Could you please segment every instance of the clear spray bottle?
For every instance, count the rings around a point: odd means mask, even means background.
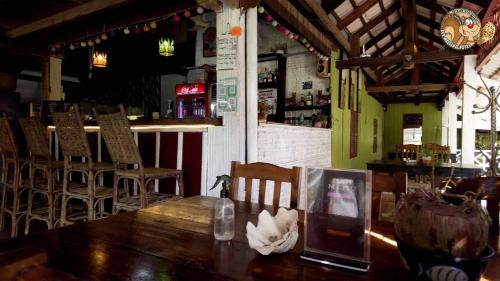
[[[234,235],[235,215],[234,209],[235,209],[233,201],[229,199],[229,195],[228,184],[230,185],[232,181],[231,177],[227,175],[223,175],[221,176],[217,176],[217,180],[214,185],[210,190],[212,190],[222,182],[222,189],[220,195],[220,199],[218,199],[215,205],[214,224],[214,235],[217,240],[229,240],[233,239]]]

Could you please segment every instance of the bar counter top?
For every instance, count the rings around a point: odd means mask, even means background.
[[[146,118],[140,118],[136,120],[130,120],[130,126],[150,126],[173,125],[203,125],[222,126],[222,118],[162,118],[158,119]],[[83,122],[85,126],[97,126],[97,122],[94,120],[87,120]],[[43,119],[44,124],[49,126],[54,124],[51,118]]]

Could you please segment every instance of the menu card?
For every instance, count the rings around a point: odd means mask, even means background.
[[[306,191],[305,233],[304,252],[301,258],[306,260],[313,261],[358,271],[368,272],[370,265],[370,239],[369,235],[371,224],[371,171],[308,168],[306,178]]]

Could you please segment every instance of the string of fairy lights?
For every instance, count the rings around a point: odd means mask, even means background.
[[[70,41],[54,44],[50,46],[51,52],[55,53],[66,48],[72,51],[81,48],[91,48],[102,43],[102,42],[121,34],[126,35],[146,33],[157,30],[158,24],[172,22],[176,23],[181,22],[183,18],[188,19],[194,14],[202,15],[206,12],[203,6],[191,9],[187,9],[181,12],[172,14],[152,20],[134,24],[107,29],[104,27],[102,32],[98,32]],[[307,38],[297,33],[292,32],[288,28],[281,24],[267,12],[265,8],[259,5],[257,10],[264,20],[270,23],[277,30],[290,39],[296,41],[304,46],[308,51],[314,54],[320,59],[325,60],[330,60],[329,56],[323,54],[311,45]],[[163,38],[159,42],[160,55],[173,55],[173,42]],[[165,47],[171,47],[172,49],[165,52]],[[100,58],[106,59],[106,56],[101,54]],[[237,35],[241,34],[241,27],[240,31]],[[103,65],[105,68],[105,61]]]
[[[263,6],[259,6],[257,12],[261,14],[265,21],[270,22],[272,26],[290,39],[298,42],[304,46],[308,50],[316,55],[319,59],[324,60],[329,60],[329,56],[323,54],[317,50],[308,42],[307,38],[299,34],[294,33],[287,28],[281,24],[267,12]]]
[[[181,22],[183,18],[188,19],[194,14],[202,15],[207,11],[202,7],[198,7],[193,9],[187,9],[181,12],[168,15],[168,16],[158,18],[140,23],[138,23],[107,29],[104,27],[102,32],[98,32],[78,38],[79,39],[54,44],[49,47],[51,52],[55,53],[63,49],[75,50],[79,48],[93,47],[102,43],[102,42],[121,34],[126,35],[145,33],[153,31],[157,28],[160,23],[165,22],[172,22],[176,23]]]

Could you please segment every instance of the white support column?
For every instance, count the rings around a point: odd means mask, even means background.
[[[456,93],[450,93],[448,99],[448,146],[450,146],[450,149],[452,154],[456,154],[457,150],[457,122],[458,107],[457,109],[458,103],[458,99]]]
[[[474,164],[475,136],[475,115],[472,113],[474,109],[473,106],[476,102],[476,91],[467,86],[464,85],[463,89],[462,108],[462,164]],[[478,86],[478,78],[475,70],[477,55],[466,55],[464,58],[464,82],[474,87]]]
[[[257,162],[257,138],[258,116],[258,80],[257,73],[258,71],[257,66],[258,62],[257,37],[258,28],[257,13],[257,8],[248,8],[246,15],[246,42],[248,42],[246,49],[246,113],[247,117],[246,121],[247,147],[247,163]]]
[[[441,144],[442,145],[448,146],[448,140],[449,120],[449,113],[448,115],[449,107],[449,101],[445,99],[444,101],[444,105],[442,109],[442,132],[441,137],[442,135]],[[452,94],[454,93],[450,93],[450,95]]]

